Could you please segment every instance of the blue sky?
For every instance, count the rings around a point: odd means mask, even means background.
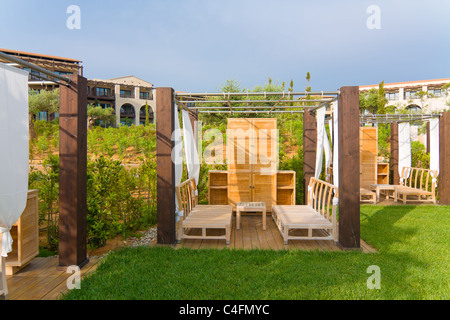
[[[395,0],[386,1],[342,0],[293,1],[239,0],[132,0],[128,1],[72,0],[18,0],[10,1],[0,0],[0,48],[5,48],[82,59],[86,78],[106,79],[133,74],[158,86],[169,86],[181,91],[196,92],[216,92],[227,79],[234,79],[247,89],[266,83],[269,77],[276,81],[289,83],[293,78],[295,90],[302,91],[306,88],[305,74],[310,71],[312,90],[334,90],[342,86],[376,84],[382,81],[393,82],[445,78],[450,78],[450,0],[411,1]],[[81,30],[70,30],[66,27],[67,7],[73,4],[81,8]],[[381,29],[370,30],[365,24],[371,15],[366,10],[371,4],[380,7]]]

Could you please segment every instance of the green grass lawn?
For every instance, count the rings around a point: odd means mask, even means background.
[[[450,207],[430,206],[368,206],[361,206],[361,237],[379,251],[371,254],[359,252],[279,251],[199,250],[160,248],[149,248],[123,249],[110,254],[98,267],[97,271],[82,281],[80,290],[72,290],[63,299],[123,299],[202,300],[213,299],[236,300],[349,299],[450,299],[449,283]],[[381,271],[381,290],[368,290],[367,279],[372,275],[367,273],[367,267],[377,265]]]

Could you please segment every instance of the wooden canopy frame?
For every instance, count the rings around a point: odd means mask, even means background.
[[[355,143],[359,138],[359,87],[342,87],[338,92],[300,92],[290,93],[291,96],[300,96],[304,98],[320,95],[320,99],[314,99],[288,100],[282,92],[264,93],[175,93],[172,88],[156,88],[157,130],[157,210],[158,232],[157,240],[158,244],[174,244],[176,240],[175,213],[175,167],[172,161],[171,156],[174,143],[171,138],[174,130],[175,108],[175,102],[195,116],[190,121],[196,121],[195,117],[199,112],[216,113],[262,113],[271,114],[277,112],[304,113],[304,171],[305,185],[309,185],[309,179],[314,176],[317,132],[314,111],[337,100],[339,107],[339,176],[344,177],[359,176],[359,143]],[[355,249],[360,249],[360,226],[359,179],[340,179],[339,186],[340,193],[339,210],[339,242],[344,248]],[[260,100],[231,100],[231,97],[244,97],[246,96],[258,96]],[[213,107],[201,107],[208,102],[219,104]],[[208,97],[222,97],[222,100],[208,101]],[[275,97],[279,99],[267,100],[267,97]],[[194,108],[187,104],[195,104]]]
[[[43,72],[53,79],[60,80],[60,159],[60,178],[59,268],[64,269],[70,266],[83,266],[88,263],[87,252],[87,205],[86,201],[87,169],[87,79],[79,75],[63,77],[19,59],[3,55],[9,61]],[[339,100],[339,177],[354,177],[359,176],[359,140],[359,86],[343,87],[337,92],[296,93],[305,97],[312,95],[336,95],[323,102],[316,101],[316,106],[309,106],[314,100],[303,100],[304,106],[297,106],[297,110],[282,110],[282,99],[276,104],[262,110],[254,110],[265,112],[284,111],[300,113],[304,112],[304,176],[306,185],[314,174],[315,168],[316,120],[311,113],[303,110],[313,111],[334,101]],[[175,223],[175,167],[171,159],[171,155],[174,144],[171,138],[174,127],[174,108],[175,98],[184,97],[190,104],[194,97],[200,101],[203,95],[185,94],[175,94],[173,88],[156,88],[157,120],[157,198],[158,244],[174,244],[176,240]],[[359,179],[345,179],[341,178],[339,184],[340,199],[339,204],[339,242],[345,248],[360,248],[360,228]],[[450,112],[445,112],[440,119],[440,204],[450,205],[450,161],[444,161],[450,158]],[[398,164],[398,130],[393,122],[392,134],[394,157],[396,148]],[[190,112],[191,121],[196,121],[198,110],[188,108]],[[232,100],[227,99],[228,107],[231,113],[240,109],[233,110]],[[224,93],[215,93],[218,97]],[[278,96],[284,93],[273,93]],[[258,93],[259,96],[268,94]]]

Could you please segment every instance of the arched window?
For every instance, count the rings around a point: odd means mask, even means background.
[[[417,105],[413,104],[413,105],[406,106],[408,107],[406,109],[411,112],[421,112],[422,109]]]
[[[146,117],[146,107],[144,106],[142,106],[140,110],[140,123],[141,125],[145,125]],[[149,119],[149,123],[153,124],[154,122],[154,114],[153,110],[151,106],[148,106]]]
[[[134,124],[136,115],[135,114],[135,109],[133,105],[129,104],[125,104],[121,107],[120,112],[120,121],[121,125],[125,125],[130,126]]]

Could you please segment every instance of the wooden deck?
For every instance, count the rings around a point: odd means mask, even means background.
[[[67,290],[67,279],[72,275],[63,271],[58,271],[56,268],[59,262],[58,257],[50,257],[46,258],[35,258],[25,267],[13,276],[7,276],[7,283],[9,294],[9,300],[56,300],[60,294]],[[86,266],[81,269],[81,276],[86,275],[96,269],[98,261],[94,260],[89,262]]]
[[[295,250],[308,250],[335,251],[342,251],[343,249],[331,240],[301,240],[289,241],[288,245],[284,245],[283,239],[276,225],[269,214],[267,218],[267,227],[265,231],[263,229],[262,219],[261,215],[244,215],[240,217],[242,226],[240,230],[236,230],[236,218],[234,215],[231,236],[231,243],[227,246],[224,240],[196,240],[186,239],[181,241],[181,243],[176,245],[176,248],[207,249],[211,248],[224,249],[241,249],[248,250],[252,249]],[[377,251],[361,239],[361,247],[364,253]],[[193,232],[200,232],[200,230],[193,230]]]

